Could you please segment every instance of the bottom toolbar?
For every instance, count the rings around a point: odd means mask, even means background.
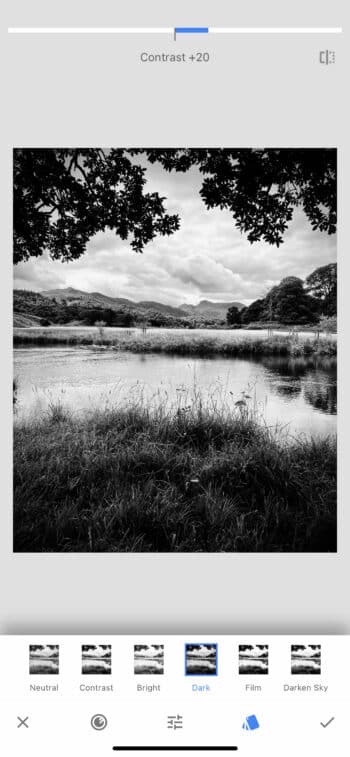
[[[103,756],[115,752],[212,752],[235,751],[244,755],[289,756],[297,753],[304,757],[314,748],[321,757],[334,752],[339,757],[346,756],[346,726],[349,708],[350,656],[350,637],[340,636],[215,636],[88,636],[0,637],[2,735],[6,731],[7,757],[16,757],[22,753],[56,757],[64,752],[73,757],[83,754]]]

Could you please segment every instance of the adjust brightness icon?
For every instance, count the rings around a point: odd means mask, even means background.
[[[107,726],[108,722],[106,717],[104,715],[100,714],[95,714],[91,719],[91,725],[94,730],[100,731],[104,730]]]

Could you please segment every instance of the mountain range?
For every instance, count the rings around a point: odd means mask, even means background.
[[[87,292],[70,287],[47,290],[40,292],[41,296],[56,300],[58,302],[65,300],[68,305],[77,304],[94,308],[103,308],[117,310],[121,308],[127,308],[133,311],[142,312],[153,310],[168,315],[178,317],[198,316],[207,317],[216,320],[225,320],[227,311],[230,307],[235,306],[240,310],[245,306],[242,303],[234,301],[228,302],[215,302],[207,300],[202,300],[196,305],[182,304],[176,307],[155,301],[142,301],[136,302],[125,298],[111,297],[98,292]]]

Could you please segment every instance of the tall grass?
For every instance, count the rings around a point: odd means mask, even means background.
[[[333,437],[323,439],[288,439],[282,432],[267,428],[242,402],[229,412],[205,408],[199,399],[195,404],[171,412],[162,405],[154,409],[140,405],[122,410],[107,410],[76,418],[64,412],[53,412],[41,421],[33,420],[15,424],[14,441],[14,550],[21,552],[271,552],[336,551],[336,443]]]
[[[13,378],[13,408],[15,408],[18,398],[18,378],[19,377],[15,376]]]
[[[141,353],[159,353],[183,355],[211,356],[270,355],[337,355],[337,342],[333,337],[311,338],[300,338],[296,335],[253,336],[232,333],[228,336],[219,333],[215,336],[204,334],[193,334],[185,330],[181,333],[159,332],[126,332],[105,329],[101,330],[87,330],[82,333],[80,329],[53,329],[41,330],[14,329],[14,346],[36,345],[41,346],[52,346],[56,345],[79,346],[94,345],[98,347],[108,347],[115,350],[123,350]]]

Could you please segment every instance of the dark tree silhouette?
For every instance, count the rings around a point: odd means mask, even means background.
[[[173,234],[179,227],[179,216],[166,214],[162,198],[156,193],[145,193],[145,170],[130,157],[145,152],[151,163],[160,162],[166,170],[187,171],[195,165],[204,177],[200,193],[208,209],[217,207],[229,210],[238,229],[246,234],[251,243],[261,240],[280,246],[296,206],[303,208],[313,228],[331,234],[336,231],[336,149],[228,149],[106,150],[94,149],[14,149],[14,263],[39,256],[47,249],[52,258],[69,261],[79,258],[85,251],[87,242],[96,232],[111,229],[123,240],[128,240],[135,251],[142,252],[145,245],[158,235]]]
[[[241,320],[243,324],[247,324],[260,321],[262,318],[264,311],[264,299],[258,299],[245,308],[241,312]]]
[[[305,324],[312,323],[318,320],[317,313],[317,302],[310,296],[305,291],[303,287],[303,281],[297,277],[290,276],[285,278],[276,286],[272,288],[265,299],[265,306],[264,310],[266,318],[275,321],[286,324]]]
[[[241,322],[240,312],[238,308],[236,306],[232,306],[228,309],[227,313],[226,318],[228,325],[239,325]]]
[[[331,316],[336,314],[337,308],[337,263],[332,263],[318,268],[306,278],[306,290],[321,302],[322,314]]]
[[[204,177],[200,193],[208,209],[216,207],[230,211],[237,227],[246,234],[251,243],[262,240],[280,246],[296,206],[302,207],[314,230],[324,231],[330,234],[335,233],[337,218],[336,189],[336,149],[262,149],[187,149],[145,150],[150,163],[160,162],[166,170],[186,171],[192,166],[197,166]]]
[[[268,292],[265,298],[254,301],[250,306],[242,310],[240,314],[241,321],[244,325],[256,322],[274,322],[288,325],[307,324],[311,324],[316,323],[319,319],[319,308],[318,301],[305,290],[301,279],[293,276],[290,276],[285,278]]]
[[[52,258],[69,261],[79,258],[85,251],[88,240],[99,231],[111,229],[123,240],[130,238],[131,247],[138,252],[142,252],[144,246],[158,235],[170,234],[179,228],[178,215],[168,215],[165,211],[162,198],[156,193],[145,193],[145,169],[133,163],[124,150],[80,149],[14,149],[14,263],[39,256],[47,249]]]

